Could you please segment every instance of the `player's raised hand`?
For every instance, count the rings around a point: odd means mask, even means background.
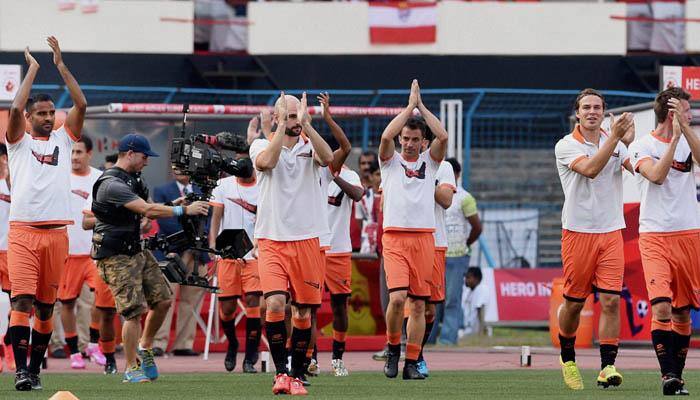
[[[247,143],[249,144],[258,137],[258,131],[259,123],[257,115],[256,117],[251,118],[248,125],[247,132]]]
[[[63,63],[61,50],[60,49],[58,40],[54,36],[50,36],[46,39],[48,44],[52,50],[53,54],[53,60],[55,65],[57,66]]]
[[[269,138],[272,132],[272,122],[270,110],[266,108],[261,111],[260,117],[260,121],[261,129],[265,138]]]
[[[672,98],[668,100],[669,112],[673,112],[675,118],[676,114],[679,118],[679,123],[683,126],[688,125],[688,120],[684,111],[680,100],[676,98]]]
[[[308,106],[306,92],[303,91],[301,100],[297,106],[297,117],[302,124],[311,122],[311,117],[308,111]]]
[[[414,79],[411,86],[409,98],[409,107],[414,108],[419,106],[422,102],[420,94],[420,89],[419,84],[417,79]]]
[[[280,96],[275,106],[275,111],[278,120],[278,124],[282,124],[282,122],[287,120],[288,112],[287,108],[287,104],[284,91],[281,91]]]
[[[324,118],[331,118],[332,116],[330,112],[330,96],[328,92],[321,92],[317,97],[318,100],[320,105],[321,105]]]
[[[632,129],[634,122],[633,115],[627,112],[621,115],[620,118],[615,119],[612,113],[609,114],[610,124],[612,136],[617,139],[622,139],[631,127]]]
[[[682,134],[682,130],[681,125],[682,125],[681,116],[682,113],[674,112],[672,121],[673,135],[672,140],[679,140]]]
[[[196,201],[191,204],[185,207],[185,213],[190,216],[199,215],[208,215],[209,206],[208,202],[200,201]]]
[[[29,50],[29,47],[26,47],[24,53],[25,58],[26,62],[30,67],[33,66],[39,67],[39,63],[37,61],[31,54]]]

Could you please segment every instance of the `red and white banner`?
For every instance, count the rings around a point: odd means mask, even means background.
[[[436,3],[385,2],[384,2],[369,2],[369,27],[371,44],[414,44],[435,43],[436,39],[437,11]]]
[[[537,268],[533,269],[494,269],[494,282],[499,321],[547,321],[549,317],[550,298],[553,279],[562,275],[562,270],[558,268]]]
[[[0,101],[12,101],[17,94],[21,81],[21,65],[0,65]]]
[[[219,105],[197,104],[189,104],[189,113],[194,114],[219,114],[232,115],[255,116],[262,112],[263,110],[274,111],[272,107],[265,105]],[[182,113],[183,108],[183,104],[145,103],[110,103],[107,107],[108,113],[148,113],[177,114]],[[395,116],[405,109],[402,107],[365,107],[343,106],[331,106],[330,111],[334,116],[345,117],[384,116],[391,117]],[[318,106],[308,106],[309,115],[322,115],[322,107]],[[413,114],[417,114],[416,110]]]
[[[700,67],[663,66],[662,72],[661,91],[669,87],[680,87],[687,91],[692,97],[694,101],[700,99]]]

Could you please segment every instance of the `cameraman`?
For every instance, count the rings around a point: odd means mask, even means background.
[[[173,207],[146,202],[149,194],[139,178],[140,171],[148,164],[148,156],[157,157],[146,138],[137,134],[127,134],[119,143],[119,153],[117,163],[100,177],[93,188],[93,201],[92,210],[97,219],[94,231],[92,257],[97,260],[99,273],[114,294],[117,310],[125,319],[122,331],[122,337],[126,359],[124,382],[137,383],[155,380],[158,376],[152,349],[153,337],[163,320],[171,304],[171,291],[150,251],[142,249],[140,238],[140,224],[142,216],[152,219],[162,217],[188,215],[207,215],[209,205],[205,202],[195,202],[189,205]],[[144,329],[141,335],[140,317],[145,311],[144,303],[148,303],[149,309]],[[142,364],[137,363],[137,345]]]

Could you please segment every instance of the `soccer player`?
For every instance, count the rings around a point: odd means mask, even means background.
[[[333,338],[331,367],[335,376],[347,376],[348,372],[342,359],[345,348],[345,342],[348,326],[348,316],[347,305],[349,297],[352,293],[351,286],[352,265],[351,258],[352,247],[350,237],[350,220],[352,212],[353,202],[361,200],[364,192],[359,176],[353,171],[342,165],[351,151],[351,145],[342,129],[334,120],[330,111],[330,98],[328,93],[321,93],[318,98],[323,110],[323,116],[339,146],[335,152],[332,164],[322,172],[330,175],[331,180],[328,184],[325,195],[328,221],[330,232],[325,238],[321,239],[322,245],[326,242],[329,248],[326,252],[325,285],[331,296],[331,307],[333,314]]]
[[[222,292],[218,295],[221,324],[229,342],[224,364],[226,371],[235,370],[238,345],[235,328],[235,314],[238,299],[244,295],[246,311],[246,339],[243,373],[257,373],[254,366],[258,358],[258,349],[261,337],[261,302],[262,291],[258,266],[258,260],[254,259],[252,250],[240,260],[216,259],[218,284]],[[259,189],[257,185],[255,172],[251,170],[251,176],[232,176],[220,180],[212,193],[213,197],[209,204],[214,206],[209,234],[209,246],[216,249],[216,238],[221,231],[228,229],[244,229],[249,237],[253,239],[257,209]],[[237,158],[239,162],[248,159],[248,155],[241,153]]]
[[[407,343],[405,364],[403,370],[403,379],[425,379],[417,370],[417,363],[425,330],[425,304],[431,294],[433,260],[435,256],[434,238],[432,233],[435,229],[435,181],[440,162],[444,159],[448,136],[440,122],[422,103],[418,81],[414,80],[411,87],[408,106],[391,121],[383,132],[379,148],[380,163],[384,193],[383,247],[384,265],[390,297],[386,318],[387,324],[388,353],[384,370],[386,377],[393,378],[397,376],[400,353],[400,341],[404,306],[407,300],[410,312],[407,328]],[[426,126],[436,135],[429,150],[421,153],[422,145],[426,135]],[[419,110],[425,121],[411,117],[415,108]],[[394,141],[400,134],[401,153],[396,152]]]
[[[8,165],[7,147],[4,143],[0,143],[0,289],[10,296],[11,292],[11,286],[9,278],[7,260],[7,237],[9,226],[9,215],[11,200],[10,185]],[[9,370],[14,370],[15,366],[13,354],[11,346],[11,336],[9,328],[3,338],[2,347],[0,353]],[[3,369],[2,360],[0,360],[0,373]],[[10,313],[7,316],[9,322]],[[5,316],[0,316],[1,319]]]
[[[311,308],[321,305],[321,289],[323,282],[323,261],[318,238],[328,232],[327,223],[312,215],[323,207],[319,168],[327,166],[333,161],[333,153],[328,145],[311,125],[311,118],[308,114],[306,92],[300,101],[292,96],[285,96],[283,92],[275,106],[276,131],[271,139],[257,139],[251,144],[250,153],[253,164],[258,171],[259,190],[258,209],[255,231],[258,249],[258,262],[262,287],[267,306],[265,329],[277,372],[273,387],[273,393],[307,394],[299,378],[290,378],[286,365],[287,359],[285,347],[287,333],[285,328],[284,317],[286,294],[290,295],[294,305],[293,314],[291,376],[303,375],[303,366],[311,337]]]
[[[10,209],[7,259],[12,290],[10,330],[16,365],[15,388],[22,391],[43,389],[39,378],[40,368],[53,329],[52,314],[63,265],[68,255],[68,240],[66,225],[72,224],[70,202],[71,148],[80,137],[87,105],[86,100],[76,81],[64,63],[57,39],[52,36],[46,39],[53,52],[53,60],[68,90],[73,103],[63,126],[54,131],[55,105],[49,95],[28,96],[40,65],[26,48],[24,52],[28,70],[11,107],[6,135],[8,149],[13,201]],[[30,334],[32,343],[29,367],[26,363]],[[29,318],[33,306],[35,315],[33,327],[30,332]],[[29,132],[25,132],[25,120],[28,124]]]
[[[75,309],[76,301],[85,282],[93,291],[99,278],[96,267],[90,256],[92,241],[92,232],[83,230],[81,225],[73,224],[68,227],[69,247],[69,255],[64,267],[59,286],[58,297],[62,304],[61,319],[70,353],[71,368],[78,369],[83,369],[87,366],[79,350]],[[95,183],[103,172],[89,166],[92,154],[92,140],[88,137],[83,135],[73,146],[71,155],[72,173],[70,179],[71,200],[70,204],[72,219],[77,222],[82,220],[83,209]],[[105,358],[98,346],[100,317],[99,312],[93,305],[91,312],[90,335],[90,341],[86,349],[87,356],[99,365],[104,366],[106,362]]]
[[[622,198],[622,167],[632,172],[626,145],[634,139],[634,121],[631,113],[625,113],[615,121],[611,115],[611,130],[609,134],[601,130],[606,105],[602,94],[592,89],[583,89],[575,100],[574,109],[578,123],[572,132],[560,140],[555,147],[556,163],[565,197],[562,213],[562,257],[564,277],[564,302],[559,315],[559,337],[561,349],[561,362],[565,385],[574,390],[583,390],[583,382],[575,360],[574,344],[580,316],[585,300],[592,291],[598,291],[601,307],[601,314],[599,328],[601,367],[596,383],[604,387],[621,385],[623,376],[616,370],[614,364],[618,350],[619,332],[619,298],[622,285],[624,270],[623,242],[621,230],[625,227]]]
[[[700,270],[700,219],[697,209],[696,187],[694,175],[693,156],[700,154],[700,139],[689,125],[692,117],[689,102],[691,96],[680,88],[669,88],[658,94],[655,100],[654,109],[658,123],[654,132],[637,140],[630,147],[631,158],[635,169],[641,174],[641,202],[639,228],[640,235],[639,244],[646,285],[652,308],[652,318],[651,333],[662,376],[662,390],[664,395],[687,395],[682,377],[691,334],[690,308],[700,308],[700,282],[698,274]]]
[[[438,305],[444,303],[445,297],[446,252],[448,246],[446,226],[446,210],[450,207],[456,188],[456,180],[451,164],[446,161],[442,161],[437,171],[435,183],[435,203],[434,210],[436,223],[434,232],[435,250],[432,273],[432,281],[430,297],[426,305],[426,311],[425,315],[426,325],[418,361],[418,371],[426,377],[430,374],[423,356],[423,349],[432,331],[436,316],[436,309]]]
[[[100,350],[105,357],[104,373],[107,375],[114,374],[118,372],[115,356],[116,342],[115,340],[116,336],[115,326],[116,306],[114,298],[110,289],[102,277],[98,275],[98,279],[95,280],[95,299],[94,301],[95,307],[99,312],[99,346]],[[96,223],[96,219],[92,211],[92,193],[90,193],[86,201],[83,209],[82,228],[91,233]]]

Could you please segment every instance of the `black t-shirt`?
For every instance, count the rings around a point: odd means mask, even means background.
[[[109,177],[101,183],[96,194],[94,201],[105,203],[120,207],[132,201],[139,199],[139,196],[123,181],[116,177]],[[98,219],[95,226],[94,231],[97,233],[111,232],[112,233],[124,233],[133,232],[134,226],[119,226],[103,222]]]

